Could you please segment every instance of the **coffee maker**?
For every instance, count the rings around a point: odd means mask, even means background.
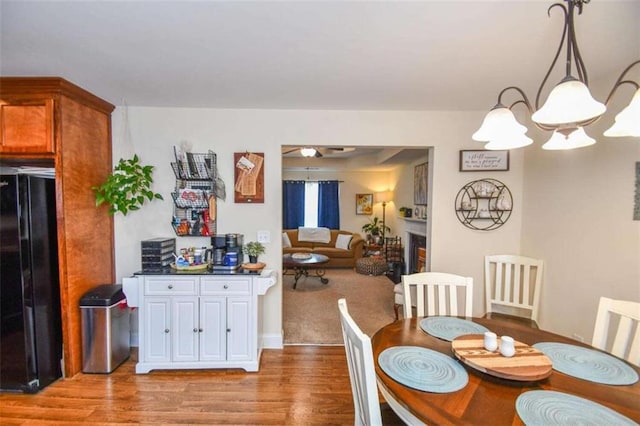
[[[212,268],[215,270],[233,270],[239,268],[242,260],[243,234],[231,233],[229,234],[211,236],[212,252]]]

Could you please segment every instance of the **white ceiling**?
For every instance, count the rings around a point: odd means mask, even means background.
[[[322,172],[333,171],[390,171],[397,167],[406,165],[428,156],[428,148],[407,148],[395,146],[385,147],[378,146],[372,147],[328,147],[317,146],[317,150],[322,154],[320,158],[316,157],[302,157],[299,146],[282,146],[282,169],[288,171]]]
[[[550,62],[560,38],[561,15],[557,9],[547,18],[548,1],[480,1],[254,1],[0,1],[0,71],[1,75],[61,76],[117,105],[236,108],[399,110],[485,110],[492,106],[500,89],[513,83],[522,87],[532,97]],[[640,55],[640,1],[592,0],[577,19],[578,40],[592,80],[604,76],[611,78]]]

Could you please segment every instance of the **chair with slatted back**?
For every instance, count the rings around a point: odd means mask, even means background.
[[[467,317],[472,317],[473,287],[473,278],[448,273],[432,272],[422,272],[402,276],[403,296],[403,313],[405,318],[411,318],[413,314],[413,306],[415,306],[417,316],[442,316],[446,315],[455,316],[463,315]],[[465,309],[459,309],[459,292],[463,298],[460,303]]]
[[[349,373],[355,409],[355,425],[401,425],[405,424],[388,405],[379,403],[378,392],[371,341],[369,337],[363,333],[348,312],[347,304],[345,299],[339,299],[338,304]]]
[[[543,261],[535,258],[515,255],[490,255],[485,257],[485,289],[486,311],[485,318],[504,319],[524,323],[534,328],[538,328],[537,324],[543,271]]]
[[[604,350],[637,366],[640,366],[640,303],[621,300],[616,300],[605,297],[601,297],[599,303],[592,342],[592,346],[599,349]]]

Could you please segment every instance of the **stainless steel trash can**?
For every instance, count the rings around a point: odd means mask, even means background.
[[[83,360],[83,373],[111,373],[130,356],[130,310],[126,303],[126,299],[121,285],[111,284],[104,284],[96,287],[84,294],[80,301],[82,332]]]

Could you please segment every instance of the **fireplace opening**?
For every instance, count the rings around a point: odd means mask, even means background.
[[[409,234],[409,253],[408,272],[411,273],[422,272],[426,270],[426,236],[410,233]]]

